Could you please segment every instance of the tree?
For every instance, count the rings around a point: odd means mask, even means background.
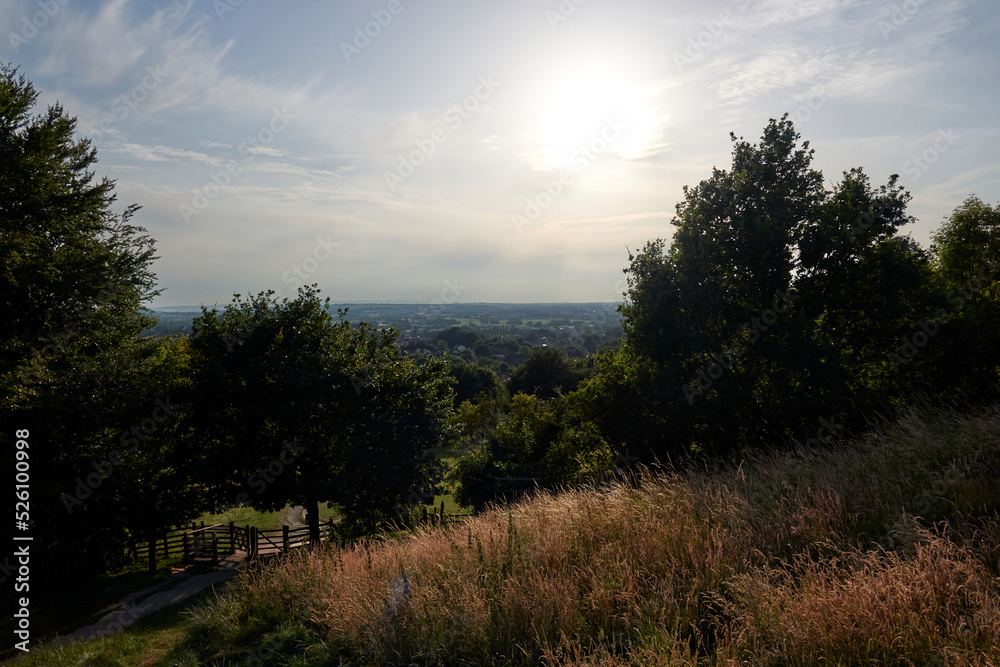
[[[114,181],[95,179],[96,152],[87,139],[75,139],[76,120],[55,103],[43,113],[33,113],[38,94],[33,85],[9,65],[0,65],[0,402],[16,424],[30,432],[32,481],[31,514],[36,532],[33,560],[46,575],[33,582],[32,590],[44,594],[57,592],[60,579],[118,564],[132,535],[118,516],[135,508],[132,496],[114,490],[129,480],[122,472],[106,476],[111,455],[121,447],[120,434],[145,417],[158,391],[149,374],[157,356],[157,344],[140,334],[155,322],[143,307],[157,292],[152,267],[155,245],[142,228],[130,223],[139,208],[131,205],[115,213]]]
[[[456,408],[463,402],[478,399],[481,395],[492,396],[505,392],[503,385],[495,371],[480,364],[452,363],[449,367],[449,371],[456,380],[455,395],[454,403]]]
[[[678,204],[673,244],[657,239],[629,258],[627,300],[622,306],[625,362],[602,365],[614,373],[634,369],[620,379],[633,387],[615,389],[613,393],[639,395],[649,453],[671,456],[690,452],[722,454],[801,437],[830,413],[858,418],[860,406],[876,409],[901,396],[906,381],[891,374],[887,355],[903,335],[935,310],[929,255],[896,230],[913,220],[904,212],[910,196],[891,177],[887,185],[874,190],[860,168],[845,173],[843,181],[831,191],[824,190],[822,174],[811,167],[813,152],[786,117],[770,121],[757,145],[734,137],[732,170],[713,169],[712,177],[684,191],[684,200]]]
[[[573,393],[545,400],[533,394],[518,393],[509,398],[503,395],[485,398],[477,403],[464,402],[453,417],[457,432],[456,460],[449,477],[457,484],[456,499],[459,503],[480,508],[495,498],[495,479],[499,477],[534,478],[549,486],[575,484],[596,478],[611,467],[614,457],[610,447],[595,423],[588,421],[584,411],[586,407]]]
[[[73,139],[77,120],[67,115],[59,104],[51,105],[45,114],[31,116],[38,95],[31,83],[9,66],[0,64],[0,328],[0,378],[17,385],[16,370],[38,356],[57,357],[61,349],[94,331],[123,330],[127,336],[153,323],[139,312],[141,304],[158,294],[150,264],[155,259],[153,242],[142,229],[128,223],[139,207],[129,205],[121,215],[112,212],[114,182],[106,178],[96,183],[91,168],[98,159],[88,139]]]
[[[207,484],[215,489],[217,501],[277,510],[289,502],[307,507],[311,540],[319,540],[318,508],[321,501],[340,504],[345,514],[344,529],[352,534],[370,532],[390,517],[391,507],[407,500],[408,491],[436,481],[441,471],[430,449],[441,442],[451,399],[451,384],[442,361],[430,360],[417,367],[395,346],[396,332],[351,325],[343,316],[335,321],[313,287],[300,289],[297,299],[277,301],[270,291],[245,300],[237,295],[223,313],[205,310],[194,324],[193,348],[196,354],[197,426],[209,443],[200,457]]]
[[[990,206],[975,196],[971,196],[954,210],[942,227],[934,233],[931,250],[938,287],[944,296],[944,301],[934,321],[926,326],[933,336],[908,364],[918,367],[927,382],[931,383],[941,391],[949,391],[965,400],[980,402],[996,401],[1000,396],[1000,349],[996,344],[996,326],[1000,318],[1000,206]]]
[[[529,356],[522,365],[515,369],[509,382],[509,389],[512,394],[520,392],[537,395],[543,398],[553,398],[559,391],[566,392],[574,390],[582,377],[576,366],[566,358],[565,354],[560,348],[546,347],[532,349]]]

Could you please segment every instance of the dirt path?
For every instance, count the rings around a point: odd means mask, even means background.
[[[306,524],[304,520],[305,508],[301,506],[287,508],[286,517],[288,524],[291,528],[296,528],[305,526]]]
[[[175,574],[158,583],[131,594],[107,609],[102,617],[94,624],[80,628],[60,638],[64,641],[73,641],[101,637],[118,632],[130,626],[142,617],[193,596],[209,587],[224,583],[237,574],[244,564],[246,553],[238,551],[221,560],[217,570],[201,574],[192,574],[190,569]],[[300,506],[286,508],[285,518],[290,528],[305,527],[305,508]],[[261,549],[261,554],[266,555],[274,550],[265,545]]]
[[[223,583],[238,573],[244,561],[246,554],[240,550],[220,561],[218,570],[202,574],[193,575],[188,571],[169,576],[165,581],[132,594],[128,596],[115,605],[99,620],[94,624],[80,628],[60,638],[65,641],[75,641],[101,637],[118,632],[135,623],[138,619],[195,595],[209,587]]]

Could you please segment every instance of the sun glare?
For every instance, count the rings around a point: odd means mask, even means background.
[[[649,106],[648,97],[642,87],[609,70],[590,70],[558,78],[542,101],[540,135],[541,151],[544,161],[540,168],[582,168],[584,161],[589,163],[588,154],[610,153],[626,159],[637,157],[647,150],[657,133],[657,122]]]

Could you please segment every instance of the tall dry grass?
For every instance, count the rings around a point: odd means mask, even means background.
[[[269,664],[549,664],[584,665],[719,664],[1000,664],[1000,517],[1000,408],[973,415],[942,413],[930,418],[914,413],[836,451],[761,457],[722,471],[654,476],[643,472],[605,488],[572,490],[541,496],[485,513],[461,525],[422,529],[402,537],[303,555],[250,571],[199,617],[192,645],[204,646],[202,655],[233,656],[240,641],[270,642]]]

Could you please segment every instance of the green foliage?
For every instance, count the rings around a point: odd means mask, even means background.
[[[970,359],[957,354],[958,339],[986,351],[986,320],[999,312],[980,289],[980,303],[990,303],[964,331],[947,305],[946,289],[981,266],[995,244],[995,210],[971,199],[936,238],[936,257],[897,231],[913,219],[905,213],[910,197],[891,176],[887,184],[874,189],[861,168],[851,169],[831,191],[823,188],[821,173],[810,168],[813,154],[786,117],[770,122],[756,146],[734,137],[732,170],[713,169],[712,177],[685,191],[685,199],[678,204],[673,244],[657,239],[629,259],[627,300],[620,308],[626,340],[620,355],[600,362],[600,376],[587,387],[588,404],[606,437],[628,441],[648,456],[727,455],[761,446],[808,438],[826,418],[857,429],[873,411],[892,409],[926,393],[959,391],[969,398],[974,385],[984,398],[998,387],[995,356],[974,356],[990,370],[973,384],[956,379],[976,375]],[[638,427],[620,418],[620,410],[634,419]],[[948,364],[960,373],[944,379]],[[601,406],[602,400],[617,407],[612,411]],[[933,346],[921,349],[941,331]],[[954,344],[937,345],[954,335]]]
[[[449,348],[454,348],[461,345],[470,348],[474,347],[482,338],[481,334],[466,327],[453,326],[441,332],[434,339],[439,342],[444,341]]]
[[[139,305],[157,294],[151,263],[155,259],[153,243],[142,230],[128,222],[139,207],[128,206],[122,214],[112,212],[114,182],[107,179],[95,182],[92,168],[98,158],[88,139],[74,139],[76,119],[67,115],[59,104],[51,105],[44,114],[31,115],[38,95],[31,83],[9,66],[0,64],[0,327],[0,376],[6,384],[19,384],[18,370],[41,352],[50,359],[69,347],[91,346],[91,350],[131,335],[137,326],[148,327],[152,321],[138,313]]]
[[[570,361],[562,349],[551,347],[532,348],[528,358],[513,371],[508,386],[510,393],[515,394],[520,392],[536,395],[543,398],[551,398],[560,393],[567,393],[574,390],[586,373],[586,367]]]
[[[477,401],[483,398],[503,395],[505,391],[503,384],[495,371],[485,366],[479,364],[459,363],[451,363],[449,367],[449,371],[456,381],[454,402],[456,409],[463,401]]]
[[[943,303],[929,328],[934,333],[933,342],[919,352],[919,356],[907,363],[907,367],[914,367],[912,372],[939,389],[968,400],[981,401],[1000,400],[1000,348],[996,343],[996,324],[1000,319],[1000,207],[991,207],[975,197],[971,197],[956,209],[942,227],[934,234],[932,248],[939,289],[944,296]]]
[[[160,411],[163,422],[151,419],[158,401],[183,384],[184,361],[167,361],[174,353],[162,344],[142,338],[141,332],[154,323],[143,307],[155,295],[154,242],[132,221],[137,205],[115,212],[114,181],[94,179],[95,151],[88,140],[74,138],[76,123],[57,103],[38,115],[33,112],[38,95],[32,84],[8,65],[0,65],[0,396],[0,402],[11,423],[29,431],[32,478],[31,514],[36,545],[32,563],[48,575],[31,583],[34,604],[57,598],[63,581],[122,565],[126,548],[134,539],[140,514],[144,514],[144,526],[156,529],[184,514],[185,490],[165,481],[180,474],[178,467],[163,465],[170,457],[170,416]],[[152,507],[141,507],[151,494],[163,493],[164,485],[173,490]],[[139,438],[131,431],[145,424],[153,429]],[[159,375],[165,363],[172,368],[166,375]]]
[[[193,348],[196,354],[195,393],[195,422],[203,439],[191,454],[200,458],[204,482],[213,489],[220,504],[249,504],[259,509],[277,509],[290,502],[307,506],[311,527],[318,531],[318,502],[335,502],[343,508],[345,529],[353,533],[371,532],[391,516],[391,507],[406,500],[409,489],[438,481],[440,472],[431,450],[444,437],[443,418],[451,406],[451,382],[443,362],[431,358],[419,366],[408,360],[395,344],[394,330],[374,330],[366,324],[351,326],[342,311],[335,321],[313,287],[301,289],[296,299],[277,301],[268,292],[243,300],[238,294],[224,312],[206,311],[194,324]]]
[[[450,480],[456,484],[456,500],[461,504],[480,508],[494,499],[495,477],[540,478],[549,486],[573,484],[593,479],[610,468],[614,457],[610,446],[595,425],[585,419],[584,407],[575,395],[559,396],[546,400],[534,395],[519,393],[509,399],[501,397],[461,405],[453,418],[459,442],[456,461],[449,475]]]

